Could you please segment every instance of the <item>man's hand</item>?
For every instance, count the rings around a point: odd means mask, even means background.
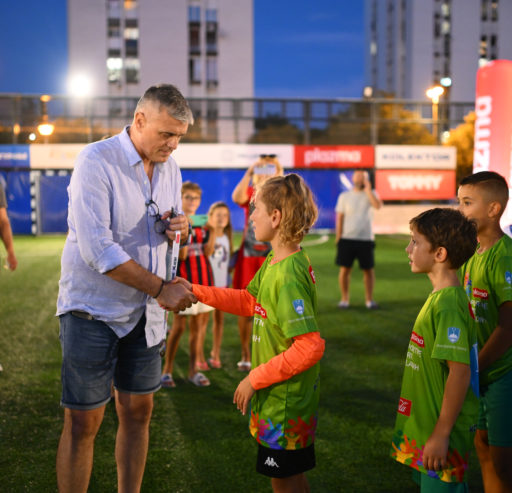
[[[171,283],[165,283],[161,292],[157,299],[158,303],[164,308],[169,311],[178,312],[190,307],[192,304],[197,302],[197,299],[192,292],[179,282],[175,282]]]
[[[166,211],[162,216],[163,220],[167,219],[171,222],[166,232],[167,237],[174,242],[176,235],[176,231],[181,231],[181,236],[182,242],[185,242],[187,240],[189,228],[189,221],[185,215],[179,215],[175,217],[171,217],[172,211]]]
[[[449,445],[449,436],[444,436],[434,432],[429,438],[426,443],[423,452],[423,464],[426,470],[442,470],[446,465],[447,454]]]
[[[249,376],[247,376],[240,382],[234,394],[233,403],[236,404],[238,410],[244,415],[246,414],[248,406],[250,402],[252,397],[255,393],[255,390],[250,383]]]

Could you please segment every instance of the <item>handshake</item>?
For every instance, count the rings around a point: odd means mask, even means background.
[[[162,286],[160,293],[155,297],[161,307],[168,311],[179,312],[189,307],[198,301],[192,290],[192,284],[188,281],[181,277],[177,277],[171,281],[165,281]]]

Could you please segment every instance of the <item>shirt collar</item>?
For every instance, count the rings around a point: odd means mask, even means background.
[[[121,146],[128,160],[129,165],[133,166],[143,161],[135,148],[128,133],[128,130],[130,126],[126,126],[123,130],[119,135],[120,143],[121,141]]]

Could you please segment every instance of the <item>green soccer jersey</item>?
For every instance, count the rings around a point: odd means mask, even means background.
[[[461,287],[448,287],[431,294],[422,308],[415,322],[408,347],[392,445],[391,454],[394,459],[419,471],[448,482],[463,482],[467,467],[469,451],[472,445],[472,431],[476,423],[478,408],[478,400],[474,392],[478,392],[477,346],[475,325],[465,293]],[[471,366],[471,387],[468,391],[464,404],[451,433],[447,459],[448,465],[441,471],[427,471],[423,466],[423,449],[435,426],[440,414],[448,371],[447,361],[460,362]]]
[[[294,337],[302,334],[319,331],[316,323],[317,299],[314,274],[307,255],[301,250],[272,265],[273,251],[268,255],[264,263],[246,289],[257,299],[253,327],[252,350],[252,368],[265,363],[275,356],[285,351],[291,346]],[[274,449],[299,449],[310,445],[314,442],[317,419],[317,410],[319,398],[319,363],[287,380],[256,391],[251,403],[250,432],[261,445]]]
[[[512,239],[505,234],[496,244],[481,254],[475,253],[462,267],[459,272],[460,278],[474,311],[477,322],[477,333],[479,348],[481,350],[498,324],[499,308],[502,303],[512,300]],[[512,347],[507,350],[505,354],[481,373],[479,382],[483,385],[487,385],[495,381],[512,369]]]

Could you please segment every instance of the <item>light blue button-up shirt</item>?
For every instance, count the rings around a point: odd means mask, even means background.
[[[110,326],[119,337],[123,337],[135,327],[152,298],[140,291],[112,279],[104,273],[132,259],[146,269],[163,278],[166,274],[166,253],[168,245],[167,235],[154,232],[155,217],[151,216],[146,203],[152,199],[157,205],[161,214],[172,208],[181,213],[181,173],[173,158],[155,165],[151,184],[144,170],[143,163],[128,134],[128,126],[119,134],[109,139],[93,143],[85,147],[78,156],[68,189],[68,234],[61,259],[61,275],[57,305],[57,316],[75,309],[85,311]]]

